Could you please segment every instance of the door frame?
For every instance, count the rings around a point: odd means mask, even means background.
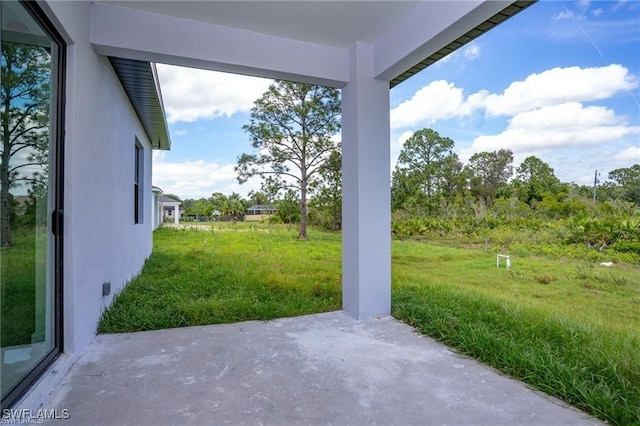
[[[35,2],[20,0],[20,4],[40,26],[57,46],[56,71],[52,77],[56,78],[55,86],[56,108],[54,141],[51,147],[55,150],[53,158],[55,163],[53,171],[54,181],[54,197],[52,209],[48,213],[50,219],[49,226],[49,231],[53,236],[53,286],[52,290],[53,306],[53,348],[34,367],[2,400],[0,404],[3,410],[13,405],[23,396],[64,350],[63,331],[63,292],[64,208],[64,141],[66,121],[65,116],[67,43],[39,5]]]

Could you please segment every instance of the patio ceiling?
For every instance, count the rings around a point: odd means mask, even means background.
[[[478,5],[478,1],[458,1],[428,0],[424,1],[388,0],[366,1],[285,1],[261,0],[257,1],[99,1],[95,2],[178,18],[263,34],[276,37],[340,49],[348,49],[358,42],[374,44],[382,40],[392,32],[402,33],[410,15],[416,15],[418,19],[445,16]],[[535,0],[488,2],[492,11],[485,21],[478,25],[459,31],[464,22],[458,23],[451,33],[457,33],[446,40],[447,32],[437,27],[439,23],[437,19],[421,22],[425,32],[442,31],[445,37],[444,47],[409,59],[385,74],[393,87],[433,63],[454,51],[533,3]],[[398,42],[397,38],[391,38],[391,43]]]
[[[100,2],[154,13],[256,32],[289,39],[346,49],[358,41],[371,44],[379,39],[417,6],[421,1],[409,1],[403,0],[383,1],[285,1],[261,0],[263,1],[102,1]]]

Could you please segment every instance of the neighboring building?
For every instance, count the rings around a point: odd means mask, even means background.
[[[163,193],[162,189],[156,186],[152,186],[152,227],[155,231],[162,223],[162,217],[163,217],[160,204],[160,200],[159,200]]]
[[[172,198],[163,195],[158,196],[160,215],[163,221],[172,221],[176,224],[178,224],[180,220],[181,216],[181,210],[180,208],[181,202]]]
[[[390,314],[391,254],[390,206],[389,89],[528,6],[526,1],[378,1],[342,2],[136,1],[1,1],[3,53],[18,49],[35,52],[35,64],[44,69],[37,89],[22,92],[47,97],[39,101],[49,120],[36,136],[48,135],[47,165],[40,170],[47,181],[45,199],[36,210],[45,226],[33,230],[40,243],[33,272],[35,318],[23,320],[2,312],[2,339],[11,328],[20,331],[21,321],[32,322],[23,336],[2,347],[0,370],[2,397],[1,408],[38,408],[95,336],[100,315],[126,283],[138,274],[151,251],[153,230],[160,220],[160,191],[151,188],[152,149],[169,149],[170,141],[154,62],[330,86],[341,89],[342,110],[343,218],[343,309],[358,319]],[[0,280],[8,280],[5,270],[15,267],[2,252]],[[31,99],[12,101],[9,108],[23,109]],[[2,90],[17,81],[2,77]],[[24,161],[25,151],[10,161]],[[4,221],[1,236],[7,238]],[[2,281],[2,289],[14,283]]]
[[[249,222],[250,221],[261,221],[267,219],[276,212],[276,208],[271,205],[265,205],[259,204],[261,205],[255,205],[248,208],[245,217],[245,221]]]

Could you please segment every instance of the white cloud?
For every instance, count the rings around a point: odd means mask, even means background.
[[[579,147],[593,146],[615,141],[630,135],[640,134],[640,126],[629,126],[612,111],[604,107],[592,106],[584,107],[578,103],[567,103],[558,105],[545,107],[521,113],[512,118],[507,129],[501,133],[494,135],[484,135],[475,139],[472,145],[473,152],[490,151],[505,148],[511,149],[515,153],[527,153],[565,147]]]
[[[158,64],[157,66],[168,123],[174,123],[180,121],[191,122],[201,119],[210,119],[222,116],[230,116],[238,112],[248,112],[255,101],[265,92],[272,81],[260,78],[252,77]]]
[[[599,17],[605,11],[601,8],[598,8],[594,10],[590,13],[595,17]]]
[[[619,8],[625,6],[628,2],[628,0],[619,0],[613,7],[613,11],[617,11]]]
[[[422,125],[430,125],[437,121],[468,116],[477,111],[485,111],[488,116],[512,116],[535,109],[574,102],[584,102],[607,99],[617,93],[633,90],[638,87],[638,79],[630,73],[628,69],[617,64],[594,68],[582,68],[578,67],[556,68],[529,75],[526,79],[511,83],[500,95],[482,90],[465,97],[462,89],[445,80],[437,80],[421,88],[410,98],[391,110],[391,127],[396,129]]]
[[[513,115],[536,108],[570,102],[581,102],[606,99],[619,92],[632,90],[638,86],[638,80],[629,73],[628,69],[618,64],[613,64],[608,66],[595,68],[581,68],[576,66],[564,68],[554,68],[538,74],[531,74],[525,80],[514,82],[501,94],[492,94],[483,99],[489,116],[506,115]]]
[[[580,0],[576,1],[576,7],[580,9],[585,10],[589,8],[591,1],[589,0]]]
[[[476,151],[472,148],[462,148],[457,151],[458,159],[464,164],[468,163],[469,160],[472,155],[476,153]]]
[[[390,112],[391,128],[401,128],[424,124],[428,125],[438,120],[452,118],[460,114],[461,109],[463,105],[463,90],[444,80],[436,80],[418,90],[411,99],[403,102]]]
[[[613,161],[617,163],[624,163],[630,165],[636,164],[640,164],[640,144],[639,146],[635,146],[627,148],[617,154],[613,157]]]
[[[520,128],[525,130],[534,132],[543,128],[556,129],[587,129],[591,127],[617,124],[622,120],[617,117],[613,111],[604,107],[595,106],[591,106],[584,108],[581,103],[573,102],[552,106],[546,107],[518,114],[511,119],[509,128]]]
[[[214,161],[210,162],[202,160],[179,162],[165,162],[165,152],[159,151],[153,151],[153,185],[159,187],[166,193],[172,193],[184,198],[195,198],[208,197],[214,192],[222,192],[226,194],[237,192],[245,196],[250,190],[258,190],[260,186],[259,179],[253,179],[241,186],[235,179],[237,175],[234,169],[235,164],[222,164]]]
[[[571,12],[567,10],[560,12],[553,17],[553,19],[557,20],[568,19],[572,18],[572,16],[573,16]]]
[[[403,147],[405,142],[415,133],[412,131],[405,131],[398,137],[397,142],[398,146]]]
[[[465,48],[464,53],[464,57],[469,60],[477,59],[480,55],[480,47],[476,41],[472,42]]]
[[[189,134],[188,129],[178,129],[180,130],[175,130],[174,133],[175,135],[182,136]]]

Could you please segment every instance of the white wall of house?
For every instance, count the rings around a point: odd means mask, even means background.
[[[152,248],[152,194],[151,190],[152,152],[148,139],[120,83],[107,58],[96,53],[89,41],[91,10],[91,2],[51,2],[44,5],[48,15],[68,42],[65,124],[64,249],[64,355],[58,362],[60,371],[68,367],[96,333],[96,327],[103,309],[110,304],[114,295],[140,271]],[[134,224],[134,150],[136,138],[144,149],[142,189],[143,204],[142,223]],[[42,396],[38,392],[46,391],[46,386],[39,386],[26,396],[27,406],[34,406]],[[102,297],[103,282],[111,282],[111,295]],[[44,380],[55,380],[45,375]]]

